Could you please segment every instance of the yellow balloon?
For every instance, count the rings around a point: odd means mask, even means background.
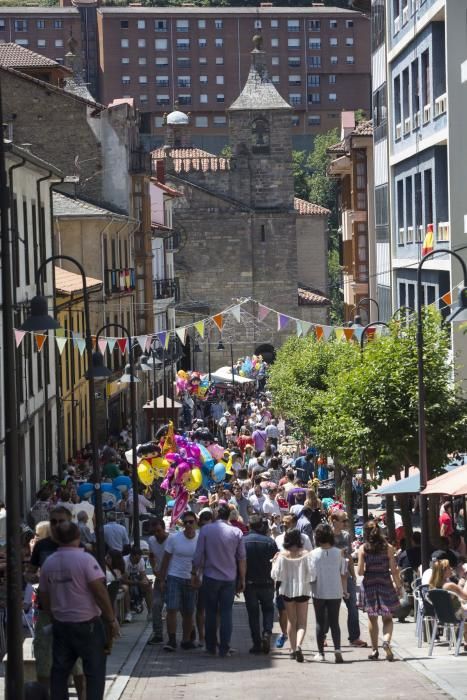
[[[164,458],[161,457],[151,458],[151,466],[155,475],[155,478],[161,477],[165,476],[171,464]]]
[[[225,457],[219,461],[221,462],[219,463],[225,464],[226,474],[232,475],[233,474],[232,467],[232,456],[230,453],[228,460],[225,459]]]
[[[137,469],[138,473],[138,477],[142,483],[146,486],[148,486],[152,484],[154,480],[155,475],[150,463],[147,460],[143,459],[138,465]]]
[[[202,473],[199,468],[195,467],[188,474],[188,479],[184,483],[185,488],[189,492],[193,492],[197,490],[202,484]]]

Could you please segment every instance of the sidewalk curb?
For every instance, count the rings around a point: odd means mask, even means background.
[[[110,687],[106,691],[104,696],[105,700],[119,700],[123,693],[134,669],[139,660],[148,640],[152,633],[152,626],[148,623],[129,653],[123,665],[113,681],[111,682]]]

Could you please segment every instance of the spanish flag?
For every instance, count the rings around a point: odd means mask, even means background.
[[[425,237],[423,242],[421,254],[423,257],[434,250],[434,239],[433,224],[428,224],[427,227]]]

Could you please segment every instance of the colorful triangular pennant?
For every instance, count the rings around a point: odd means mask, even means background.
[[[230,309],[230,312],[232,315],[236,320],[236,321],[240,323],[241,319],[241,306],[240,304],[235,306]]]
[[[16,329],[14,329],[16,347],[18,348],[20,346],[23,339],[26,333],[27,332],[22,330]]]
[[[47,335],[43,334],[35,334],[36,346],[39,353],[41,352],[45,342],[47,338]]]
[[[186,341],[187,330],[186,327],[181,327],[176,329],[176,333],[182,344],[183,345],[185,345]]]
[[[128,338],[117,338],[116,341],[122,355],[124,355],[126,351],[128,342]]]
[[[258,304],[258,320],[261,321],[265,319],[270,312],[272,310],[267,307],[263,306],[262,304]]]
[[[353,331],[354,336],[358,342],[360,342],[362,335],[363,331],[363,327],[357,327],[352,329]]]
[[[349,341],[352,339],[353,335],[353,329],[351,328],[344,328],[344,335],[347,341]]]
[[[304,321],[301,321],[303,336],[306,336],[312,327],[314,325],[310,322]]]
[[[107,338],[99,338],[98,342],[98,346],[99,350],[102,355],[105,355],[106,350],[107,346]]]
[[[55,338],[59,353],[61,355],[65,347],[67,342],[67,338],[63,337],[58,337],[56,334]]]
[[[284,314],[278,313],[277,314],[277,330],[279,331],[284,329],[288,324],[290,320],[290,317]]]
[[[85,339],[79,337],[74,339],[74,343],[78,350],[81,356],[82,356],[84,352],[86,347],[86,343]]]
[[[200,320],[202,321],[195,322],[194,325],[195,328],[201,338],[204,338],[205,320]]]
[[[296,319],[296,329],[297,337],[300,337],[303,333],[302,323],[300,320]]]
[[[115,347],[116,343],[116,338],[112,337],[107,337],[107,346],[110,353],[112,353]]]
[[[146,345],[148,337],[147,335],[141,335],[136,337],[137,341],[143,353],[147,352],[146,351]]]
[[[441,299],[446,305],[451,306],[452,304],[452,295],[450,291],[449,291],[441,297]]]
[[[344,336],[344,328],[340,327],[336,327],[338,328],[335,328],[335,335],[337,340],[340,341],[341,341]]]
[[[323,340],[324,338],[324,331],[322,326],[320,325],[316,325],[315,328],[315,332],[317,340]]]
[[[223,315],[221,312],[220,314],[216,314],[216,315],[212,317],[212,319],[220,331],[222,331],[223,325]]]
[[[334,329],[332,326],[323,326],[323,331],[324,339],[327,341],[330,337]]]
[[[65,337],[65,329],[63,328],[57,328],[55,331],[55,337]]]

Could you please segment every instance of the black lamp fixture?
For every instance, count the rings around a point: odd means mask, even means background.
[[[98,351],[94,351],[92,355],[92,368],[87,371],[85,376],[88,380],[91,376],[96,379],[101,378],[105,378],[109,377],[112,373],[110,369],[104,365],[104,357],[102,353]]]
[[[225,348],[225,347],[221,339],[218,343],[217,348],[218,351],[226,349]]]
[[[130,383],[134,382],[137,383],[141,381],[139,378],[134,375],[134,371],[132,374],[132,368],[130,364],[126,364],[125,367],[124,374],[120,377],[120,382],[125,383]]]
[[[47,298],[42,295],[36,295],[31,299],[30,310],[30,315],[25,320],[21,327],[22,330],[27,331],[40,331],[51,330],[60,328],[60,323],[48,314],[48,307]]]

